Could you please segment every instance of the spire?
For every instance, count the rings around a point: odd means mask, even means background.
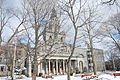
[[[49,31],[58,33],[60,28],[59,23],[58,16],[57,18],[57,13],[54,7],[53,8],[51,12],[50,20],[48,29]]]
[[[50,19],[56,18],[57,16],[57,14],[55,8],[53,8],[52,11]]]

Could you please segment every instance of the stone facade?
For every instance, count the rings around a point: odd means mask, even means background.
[[[69,53],[60,53],[62,54],[57,54],[50,56],[52,57],[47,57],[45,61],[38,65],[38,75],[39,73],[48,74],[65,74],[67,71],[67,67],[68,69],[67,64],[67,60],[69,56]],[[75,52],[70,62],[71,62],[71,68],[74,73],[76,70],[76,68],[78,68],[80,72],[84,72],[84,68],[86,68],[88,72],[92,72],[93,70],[93,62],[89,61],[93,58],[89,55],[88,50],[89,49],[81,48],[77,48],[76,50],[75,48]],[[105,70],[104,62],[103,51],[98,49],[94,49],[94,58],[95,58],[94,60],[96,68],[96,71],[101,71]]]

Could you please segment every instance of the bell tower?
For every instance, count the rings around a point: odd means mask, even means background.
[[[49,27],[48,26],[49,31],[59,33],[60,28],[58,19],[57,14],[55,8],[53,8],[51,14],[50,18]]]
[[[57,15],[57,13],[54,7],[51,12],[50,19],[48,26],[45,32],[44,40],[49,42],[50,41],[64,42],[65,42],[65,34],[62,32],[60,32],[60,28],[59,21]]]

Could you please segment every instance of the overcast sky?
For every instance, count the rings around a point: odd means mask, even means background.
[[[101,12],[100,13],[104,16],[104,20],[107,20],[108,17],[113,15],[114,14],[118,12],[116,11],[119,11],[116,6],[112,5],[113,6],[106,5],[102,5],[100,6]],[[8,6],[12,8],[16,8],[16,9],[20,7],[20,3],[22,2],[19,2],[23,0],[6,0],[7,7]],[[105,49],[104,48],[103,44],[99,44],[101,43],[97,44],[96,43],[96,47],[101,49]],[[71,38],[73,34],[69,35],[68,35],[66,39],[67,39],[68,42],[70,37]],[[19,23],[15,20],[11,20],[15,23],[12,25],[16,25]],[[99,2],[100,4],[101,0],[98,1],[98,0],[97,1]],[[120,0],[118,0],[118,1],[119,1]],[[107,39],[107,38],[106,37],[106,39]],[[95,0],[94,0],[94,1],[95,1]]]

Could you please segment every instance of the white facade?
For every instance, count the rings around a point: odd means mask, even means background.
[[[41,46],[38,52],[38,56],[40,56],[39,58],[38,61],[43,61],[39,64],[38,65],[38,75],[39,73],[48,74],[65,74],[67,71],[67,60],[70,54],[71,50],[71,46],[67,44],[66,45],[65,36],[66,36],[64,32],[60,32],[60,28],[58,18],[57,20],[57,15],[55,9],[53,9],[50,19],[51,19],[50,22],[49,27],[46,29],[45,34],[43,37],[44,37],[44,41],[47,43],[39,43],[43,45],[44,46]],[[93,71],[93,64],[91,55],[88,49],[84,48],[76,48],[70,62],[71,62],[71,69],[74,73],[75,72],[77,68],[80,72],[84,72],[86,67],[86,70],[90,72]],[[94,58],[95,66],[97,71],[103,71],[105,69],[104,66],[104,60],[103,51],[98,49],[94,49]],[[43,57],[40,57],[43,56],[48,55],[47,56],[47,58],[46,56],[44,60]]]
[[[45,35],[43,35],[44,40],[45,41],[40,43],[40,47],[39,47],[37,56],[38,60],[38,65],[37,72],[39,76],[39,73],[48,74],[64,74],[66,73],[68,69],[67,64],[67,60],[70,54],[71,50],[71,45],[67,44],[66,43],[65,38],[66,36],[64,32],[60,32],[59,20],[58,22],[56,11],[53,9],[50,19],[49,28],[48,26],[45,32]],[[88,71],[89,72],[93,71],[93,64],[91,55],[88,49],[84,48],[75,48],[75,50],[70,62],[71,66],[71,71],[75,73],[77,68],[80,72],[82,72]],[[23,71],[20,73],[24,73],[30,76],[32,75],[33,65],[32,60],[32,56],[34,53],[28,56],[24,50],[22,49],[24,48],[18,48],[17,53],[16,63],[16,67],[17,69],[21,69]],[[98,49],[94,49],[94,59],[96,70],[97,71],[101,71],[105,69],[103,51]],[[2,66],[2,62],[0,62],[0,66],[1,64]],[[13,53],[12,51],[11,53]],[[4,64],[6,64],[5,62]],[[1,66],[0,67],[1,69]],[[8,66],[7,67],[8,69]],[[5,68],[6,70],[6,67]]]

